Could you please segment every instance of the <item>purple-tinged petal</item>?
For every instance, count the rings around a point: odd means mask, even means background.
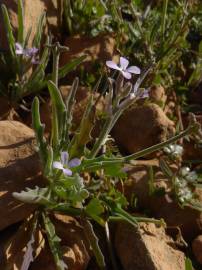
[[[78,166],[81,164],[81,160],[77,158],[72,159],[70,162],[69,160],[68,166],[71,168]]]
[[[38,52],[40,50],[34,47],[32,48],[25,49],[25,55],[28,57],[32,57],[36,55]]]
[[[21,44],[19,43],[15,43],[15,51],[17,55],[23,55],[24,54],[24,50]]]
[[[129,64],[129,62],[126,58],[122,57],[120,57],[120,65],[121,69],[125,71],[127,68]]]
[[[53,162],[53,168],[58,169],[64,170],[63,169],[63,164],[60,162],[57,161]]]
[[[141,72],[140,68],[136,66],[130,66],[130,67],[126,69],[126,71],[132,73],[136,74],[140,74]]]
[[[34,57],[31,58],[31,63],[35,65],[40,64],[40,61]]]
[[[119,66],[118,68],[118,66],[115,62],[111,61],[106,61],[106,65],[110,68],[117,70],[121,71],[119,70],[121,70]]]
[[[61,160],[62,164],[68,166],[69,155],[68,152],[64,151],[65,152],[61,152]]]
[[[67,168],[63,168],[63,173],[67,176],[71,176],[72,175],[72,171],[71,170]]]
[[[139,97],[140,98],[148,98],[149,96],[149,91],[146,89],[144,89],[144,90],[140,92]]]
[[[130,75],[132,74],[126,71],[122,71],[123,76],[127,79],[131,79],[132,76]]]

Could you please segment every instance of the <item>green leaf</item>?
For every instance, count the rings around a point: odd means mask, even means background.
[[[93,99],[93,95],[91,95],[87,106],[82,118],[80,125],[73,138],[69,146],[69,152],[70,158],[74,157],[78,157],[82,156],[87,143],[91,141],[91,132],[94,126],[95,116],[96,112],[95,114],[96,109],[95,108]]]
[[[173,177],[173,173],[171,169],[169,167],[167,163],[164,159],[160,159],[160,167],[165,176],[169,177],[167,178],[172,178]]]
[[[91,200],[86,207],[85,211],[90,215],[99,215],[103,213],[104,213],[104,208],[101,203],[99,199],[95,198],[91,199]]]
[[[24,11],[23,4],[22,0],[18,0],[18,42],[23,45],[24,45]]]
[[[127,222],[136,227],[137,227],[138,223],[135,217],[134,217],[125,211],[120,207],[116,207],[114,210],[114,214],[119,217],[120,217]]]
[[[5,28],[6,26],[6,31],[8,44],[12,57],[15,57],[16,56],[15,51],[15,40],[12,29],[11,23],[9,18],[8,11],[5,5],[3,5],[1,6],[3,15],[4,22]]]
[[[24,47],[27,47],[28,45],[29,40],[31,35],[32,29],[32,27],[28,27],[30,28],[28,29],[26,35],[25,36],[24,43]]]
[[[186,258],[185,261],[185,270],[193,270],[193,268],[191,260],[188,258]]]
[[[104,207],[102,205],[100,200],[96,198],[93,198],[85,208],[85,210],[86,214],[92,218],[102,226],[106,225],[105,224],[105,221],[99,216],[104,213]]]
[[[72,117],[73,111],[73,107],[75,103],[75,96],[78,89],[79,81],[80,80],[76,77],[74,80],[69,93],[66,99],[66,103],[67,115],[67,125],[66,134],[64,134],[64,139],[65,143],[69,143],[69,132],[71,128],[73,116]]]
[[[164,0],[163,3],[163,10],[162,14],[163,13],[161,25],[161,31],[162,39],[164,40],[165,31],[166,21],[167,12],[168,4],[168,0]]]
[[[45,176],[49,176],[52,172],[53,155],[53,150],[51,146],[49,145],[47,148],[47,158],[44,170],[44,174]]]
[[[81,221],[84,228],[84,232],[88,240],[90,245],[96,258],[97,263],[101,270],[102,269],[106,269],[106,267],[104,257],[101,250],[99,246],[98,239],[95,233],[94,232],[92,224],[88,221],[89,220],[83,219]]]
[[[45,166],[48,155],[47,144],[44,134],[45,125],[42,125],[40,118],[39,105],[39,100],[36,96],[32,104],[32,125],[36,135],[38,146],[39,144],[39,152],[41,160],[44,166]]]
[[[42,215],[45,228],[46,233],[48,240],[51,252],[52,252],[57,269],[58,270],[64,270],[68,268],[66,264],[64,262],[62,258],[62,254],[60,248],[60,243],[61,239],[56,234],[54,225],[51,221],[49,217],[44,213]]]
[[[66,120],[67,114],[66,107],[63,100],[60,92],[56,85],[51,81],[48,82],[48,87],[51,98],[52,104],[52,125],[53,123],[52,130],[52,142],[54,147],[57,148],[59,144],[63,138],[62,137],[64,133],[64,130],[66,130]]]
[[[19,192],[15,192],[12,194],[14,198],[21,201],[25,203],[38,204],[43,204],[45,205],[50,203],[49,199],[50,199],[48,188],[40,188],[37,186],[36,185],[35,189],[26,188],[26,190],[24,191]]]
[[[59,79],[64,78],[70,71],[74,70],[77,66],[83,62],[86,57],[86,55],[82,55],[84,56],[81,56],[69,62],[59,69],[59,73],[58,75]]]
[[[35,36],[33,42],[33,47],[39,48],[40,47],[41,39],[45,23],[46,13],[44,12],[40,15],[38,23],[36,30]]]
[[[107,176],[113,177],[124,178],[127,176],[126,172],[123,171],[123,167],[122,164],[117,164],[119,163],[115,164],[114,164],[110,166],[104,168],[105,174]]]
[[[50,49],[46,46],[44,50],[43,51],[42,57],[41,57],[39,65],[36,67],[31,76],[29,79],[29,80],[25,86],[26,91],[24,95],[28,95],[31,93],[35,93],[39,91],[47,86],[47,78],[45,78],[45,70],[49,60],[50,53]],[[46,42],[48,44],[50,44],[51,40],[50,36],[49,38],[48,36]]]

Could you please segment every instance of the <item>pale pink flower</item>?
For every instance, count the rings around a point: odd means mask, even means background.
[[[139,68],[136,66],[129,66],[128,68],[129,62],[126,58],[122,57],[120,57],[120,63],[119,67],[114,61],[106,61],[106,64],[109,68],[117,70],[121,72],[123,76],[127,79],[131,79],[132,75],[130,74],[140,74],[140,68]]]

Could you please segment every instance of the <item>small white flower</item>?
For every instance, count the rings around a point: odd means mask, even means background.
[[[129,61],[125,58],[124,57],[120,57],[120,63],[119,67],[114,61],[106,61],[106,64],[109,68],[117,70],[121,72],[123,76],[127,79],[131,79],[132,76],[131,73],[135,74],[139,74],[141,73],[140,69],[136,66],[132,66],[128,67],[129,63]]]
[[[183,147],[181,145],[173,144],[172,145],[168,145],[168,146],[164,148],[164,152],[171,155],[176,156],[174,157],[181,156],[183,152]]]

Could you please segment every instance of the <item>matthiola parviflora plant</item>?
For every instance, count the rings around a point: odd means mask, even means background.
[[[188,128],[167,141],[156,145],[125,157],[121,157],[109,152],[105,152],[104,148],[107,143],[110,132],[118,119],[125,110],[139,99],[148,96],[147,91],[140,88],[142,82],[149,71],[140,73],[140,68],[132,66],[128,68],[128,61],[123,57],[120,58],[120,68],[114,62],[106,62],[107,66],[113,69],[115,68],[119,73],[116,79],[108,78],[106,91],[102,91],[102,87],[101,80],[98,81],[89,98],[83,117],[77,130],[72,135],[72,114],[75,101],[75,96],[79,83],[78,78],[75,79],[67,97],[64,101],[58,87],[58,77],[59,69],[58,65],[60,53],[64,48],[57,43],[51,46],[54,60],[52,79],[47,83],[51,99],[52,113],[52,127],[49,139],[44,136],[44,126],[41,122],[39,108],[39,98],[35,98],[32,105],[33,127],[35,131],[39,155],[41,160],[44,176],[47,180],[47,185],[42,188],[28,189],[19,193],[13,193],[14,197],[23,202],[36,203],[41,206],[33,215],[35,219],[41,217],[37,223],[41,222],[40,226],[44,227],[56,265],[59,270],[68,268],[63,261],[59,249],[59,239],[55,235],[54,226],[50,219],[51,213],[57,212],[70,215],[79,218],[84,230],[84,233],[92,248],[98,265],[101,269],[105,269],[105,259],[98,244],[98,240],[92,224],[97,223],[108,231],[108,223],[112,221],[124,220],[130,223],[134,226],[138,226],[138,222],[142,220],[142,218],[131,214],[127,210],[127,201],[123,194],[117,190],[116,185],[118,180],[127,176],[122,167],[131,160],[142,157],[166,146],[189,134],[198,132],[199,126],[192,115]],[[104,122],[101,126],[99,135],[95,138],[91,138],[91,132],[95,124],[95,106],[102,95],[106,102],[106,108]],[[134,74],[138,77],[134,86],[128,79]],[[159,220],[143,218],[144,221],[162,223]],[[90,177],[91,181],[85,181],[84,177],[87,173]],[[99,89],[102,94],[98,95],[94,95]],[[108,239],[110,234],[106,233]]]

